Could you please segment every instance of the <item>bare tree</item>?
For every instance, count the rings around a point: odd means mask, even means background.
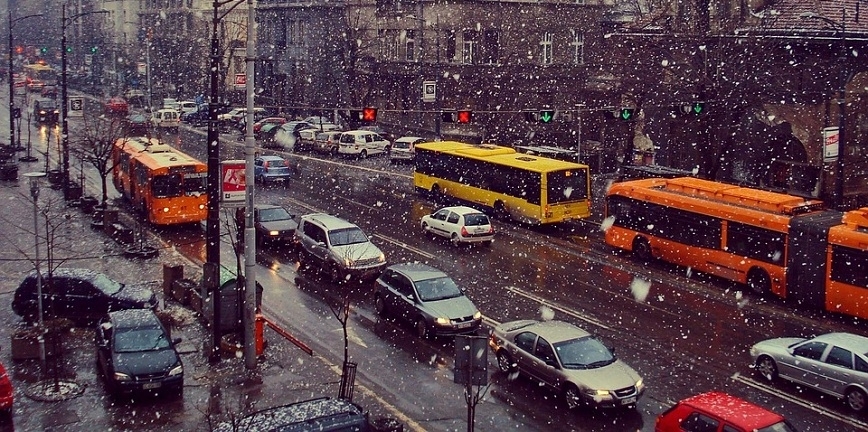
[[[125,144],[127,137],[122,119],[115,117],[100,116],[95,118],[84,117],[84,128],[76,139],[71,142],[70,150],[76,157],[94,167],[100,175],[102,196],[100,205],[105,206],[108,198],[107,185],[107,178],[116,164],[112,161],[112,152],[116,142],[123,139]]]

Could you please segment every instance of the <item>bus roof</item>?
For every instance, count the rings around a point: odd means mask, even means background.
[[[691,197],[777,214],[790,215],[795,215],[823,209],[823,201],[809,200],[801,197],[743,187],[712,181],[690,177],[682,177],[670,179],[646,179],[623,182],[614,184],[609,192],[614,192],[620,188],[654,189]]]
[[[483,160],[502,165],[519,167],[528,171],[543,172],[565,169],[586,169],[588,166],[577,163],[517,152],[514,148],[488,144],[477,145],[451,141],[420,143],[415,146],[416,151],[425,150],[446,153],[468,158]]]
[[[842,223],[852,229],[857,230],[863,230],[868,231],[868,207],[865,207],[847,212],[842,216]]]
[[[129,153],[143,164],[150,169],[155,169],[181,166],[200,165],[205,168],[204,163],[168,145],[161,143],[158,139],[154,138],[137,137],[133,138],[120,139],[116,142],[116,146],[120,146],[125,151]]]

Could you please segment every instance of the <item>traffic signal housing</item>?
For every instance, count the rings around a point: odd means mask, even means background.
[[[622,120],[627,121],[632,120],[635,114],[635,109],[633,108],[621,108],[618,112],[618,117]]]
[[[93,54],[97,53],[98,49],[98,47],[97,46],[93,46],[90,48],[90,52]]]
[[[456,119],[458,123],[462,123],[464,124],[471,123],[473,114],[471,110],[458,110],[457,113]]]
[[[377,118],[377,108],[370,107],[366,107],[362,109],[362,113],[361,120],[367,122],[375,122]]]
[[[40,54],[44,55],[45,54],[47,53],[48,49],[48,48],[43,46],[43,47],[40,48]]]
[[[544,123],[550,123],[554,120],[555,116],[555,110],[551,109],[544,109],[539,111],[539,115],[538,116],[539,122]]]
[[[689,104],[685,104],[682,108],[685,112],[690,114],[697,115],[705,114],[706,108],[705,102],[701,101],[696,101]]]

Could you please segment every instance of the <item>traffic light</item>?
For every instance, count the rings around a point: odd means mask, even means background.
[[[96,54],[98,50],[98,48],[97,46],[93,46],[90,49],[90,51],[92,54]]]
[[[457,111],[457,122],[460,123],[471,123],[472,119],[472,111],[470,110],[461,110]]]
[[[551,109],[543,109],[545,110],[540,110],[538,118],[540,122],[545,123],[551,123],[553,120],[555,116],[555,111]]]
[[[73,51],[73,50],[71,46],[67,46],[66,48],[66,52],[68,53],[72,53]]]
[[[705,113],[705,102],[697,101],[698,102],[693,102],[690,106],[690,111],[695,115],[700,115]]]
[[[43,47],[40,48],[40,54],[44,55],[45,54],[47,53],[48,49],[48,48],[43,46]]]
[[[621,108],[618,112],[618,118],[625,121],[631,120],[634,116],[635,110],[634,108]]]
[[[526,121],[529,122],[537,122],[539,118],[539,112],[535,110],[524,110],[523,113]]]
[[[362,115],[361,120],[367,122],[375,122],[377,118],[377,108],[369,107],[365,107],[362,111]]]
[[[17,46],[15,50],[16,54],[23,54],[24,50],[24,47],[20,46]]]

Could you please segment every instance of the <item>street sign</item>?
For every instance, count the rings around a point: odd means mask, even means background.
[[[68,115],[71,117],[83,117],[83,97],[70,97],[68,100],[69,105],[68,108]]]
[[[824,162],[836,162],[839,156],[839,145],[840,135],[838,127],[827,127],[822,129],[822,133],[824,149]]]
[[[221,162],[221,192],[222,202],[226,203],[233,202],[244,201],[246,196],[246,171],[245,160],[226,160]]]
[[[246,74],[235,74],[234,83],[235,89],[238,90],[244,89],[246,86]]]
[[[436,81],[423,81],[422,88],[422,102],[436,102]]]

